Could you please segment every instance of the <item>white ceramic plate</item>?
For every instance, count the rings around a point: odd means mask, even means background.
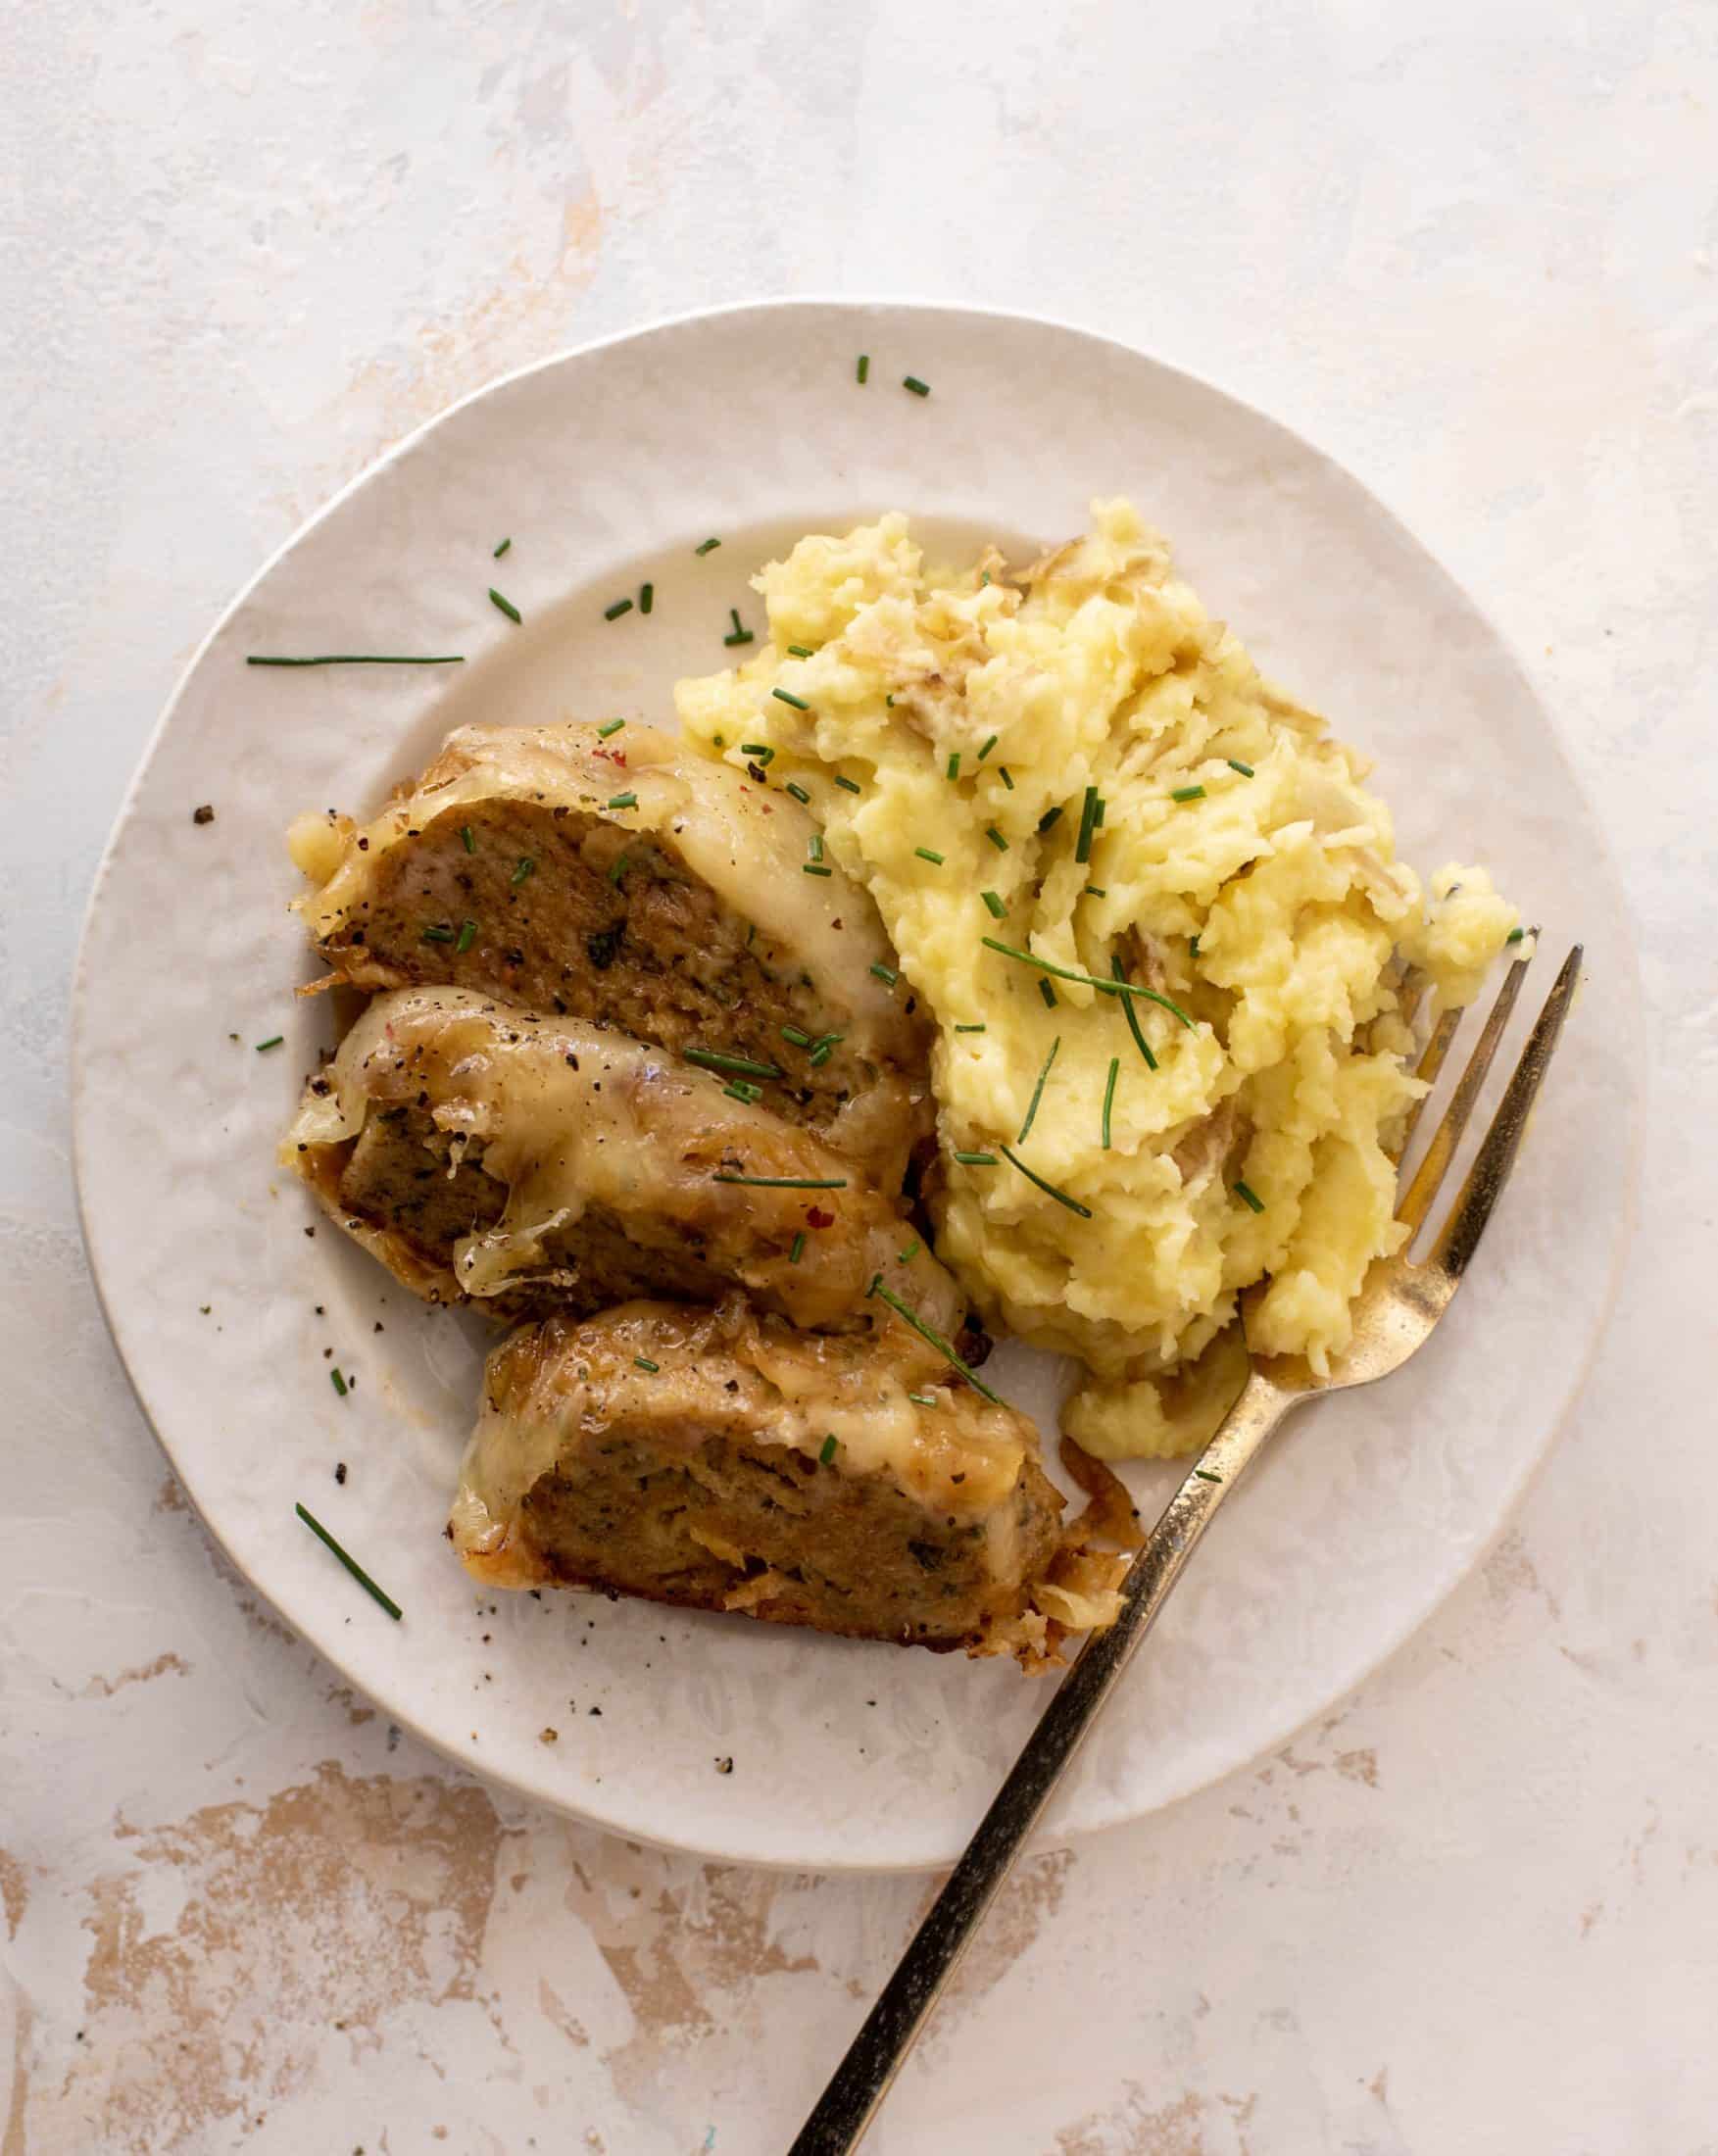
[[[577,1596],[477,1598],[440,1534],[479,1372],[475,1333],[412,1303],[275,1173],[273,1144],[333,1019],[328,1001],[292,996],[316,970],[284,907],[295,887],[280,832],[302,808],[368,808],[456,723],[630,712],[663,721],[675,676],[721,665],[728,607],[759,620],[747,574],[802,532],[903,507],[942,539],[1038,545],[1081,529],[1092,494],[1126,492],[1170,535],[1206,604],[1237,624],[1261,662],[1375,755],[1410,858],[1484,858],[1560,950],[1583,934],[1592,969],[1519,1179],[1441,1339],[1389,1387],[1322,1405],[1292,1428],[1212,1535],[1047,1823],[1059,1839],[1157,1807],[1275,1744],[1370,1671],[1446,1594],[1497,1533],[1576,1389],[1608,1303],[1632,1174],[1635,1059],[1605,1045],[1636,1038],[1634,967],[1603,844],[1546,716],[1497,634],[1421,546],[1354,480],[1284,428],[1201,382],[1101,339],[1028,319],[913,306],[792,303],[700,316],[553,360],[461,404],[353,485],[264,570],[209,638],[163,717],[101,869],[75,996],[76,1161],[88,1246],[111,1324],[145,1409],[211,1532],[277,1610],[392,1716],[482,1774],[624,1833],[738,1860],[821,1867],[927,1867],[953,1858],[1048,1695],[1012,1668],[830,1640],[747,1622]],[[464,652],[460,668],[248,669],[247,652]],[[405,1607],[390,1623],[293,1517],[304,1499]],[[1054,1424],[1056,1366],[1006,1349],[1007,1389]],[[650,578],[656,611],[606,622],[603,609]],[[492,580],[523,611],[515,628],[485,598]],[[326,1349],[358,1386],[337,1397]]]

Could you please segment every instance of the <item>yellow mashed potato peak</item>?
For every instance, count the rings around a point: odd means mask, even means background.
[[[768,743],[767,784],[805,790],[836,858],[873,892],[908,983],[935,1014],[943,1182],[933,1201],[940,1250],[991,1320],[1087,1366],[1065,1424],[1089,1450],[1112,1457],[1179,1452],[1202,1444],[1229,1404],[1240,1364],[1231,1326],[1240,1290],[1270,1275],[1252,1345],[1325,1365],[1350,1340],[1350,1305],[1373,1257],[1397,1248],[1390,1142],[1419,1090],[1403,1060],[1412,1048],[1410,968],[1447,1004],[1467,1001],[1518,919],[1482,869],[1448,865],[1423,884],[1396,856],[1390,811],[1363,784],[1368,765],[1257,672],[1238,640],[1174,573],[1167,545],[1121,501],[1095,503],[1093,531],[1016,574],[993,549],[958,572],[927,567],[903,515],[801,543],[753,579],[767,608],[770,641],[743,665],[676,688],[684,731],[706,752],[744,766],[743,744]],[[1152,995],[1125,998],[1093,985],[1119,978]]]

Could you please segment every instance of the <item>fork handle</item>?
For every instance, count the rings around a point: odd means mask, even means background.
[[[1178,1579],[1183,1566],[1227,1495],[1296,1399],[1254,1371],[1208,1447],[1169,1502],[1121,1584],[1121,1611],[1110,1627],[1090,1636],[789,2151],[789,2156],[842,2156],[859,2144],[901,2066],[1075,1752]]]

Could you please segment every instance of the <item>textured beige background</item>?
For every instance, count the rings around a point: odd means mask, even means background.
[[[1717,1496],[1708,1373],[1718,974],[1711,956],[1713,566],[1718,17],[1696,6],[1230,7],[672,6],[118,5],[50,3],[8,18],[1,161],[7,503],[0,916],[5,926],[0,1349],[11,1378],[0,1607],[0,2151],[602,2150],[609,2156],[765,2156],[783,2143],[922,1903],[922,1882],[780,1879],[644,1852],[499,1800],[400,1739],[221,1572],[139,1421],[92,1303],[69,1193],[62,1014],[79,912],[102,839],[154,715],[216,609],[299,519],[401,432],[499,370],[666,311],[777,290],[876,291],[1030,306],[1134,339],[1253,397],[1333,449],[1424,531],[1526,652],[1611,826],[1643,933],[1649,1028],[1615,1050],[1651,1067],[1655,1115],[1637,1253],[1599,1371],[1516,1526],[1479,1577],[1362,1692],[1274,1756],[1168,1814],[1031,1867],[1015,1884],[873,2138],[880,2156],[1233,2156],[1718,2151]]]

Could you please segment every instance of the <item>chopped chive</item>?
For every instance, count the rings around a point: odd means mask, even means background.
[[[463,922],[455,945],[456,953],[462,955],[469,951],[475,941],[478,932],[477,924],[474,920],[467,918]]]
[[[464,655],[402,656],[396,655],[333,654],[303,657],[287,657],[269,655],[247,655],[246,663],[252,666],[274,667],[306,667],[354,664],[414,665],[441,665],[465,662]]]
[[[808,702],[779,687],[773,687],[771,693],[772,697],[801,711],[808,711],[810,708]]]
[[[977,760],[982,762],[996,746],[1000,736],[993,732],[986,740],[977,753]]]
[[[652,612],[654,604],[654,584],[648,581],[641,584],[639,596],[639,612],[646,616]]]
[[[848,1188],[847,1179],[820,1179],[765,1177],[717,1171],[712,1180],[722,1184],[780,1189],[836,1190]]]
[[[982,1022],[965,1024],[957,1023],[953,1030],[957,1033],[981,1034],[987,1031],[986,1024]]]
[[[765,766],[772,761],[775,752],[773,747],[767,744],[758,743],[747,744],[743,743],[740,746],[741,753]]]
[[[682,1059],[696,1065],[728,1074],[778,1081],[784,1074],[777,1066],[752,1058],[696,1047],[688,1047],[680,1052]]]
[[[1039,820],[1036,829],[1039,836],[1047,834],[1060,818],[1064,812],[1061,804],[1049,808]]]
[[[869,969],[870,974],[892,990],[899,980],[898,972],[880,961],[872,963]]]
[[[837,787],[855,794],[859,794],[862,790],[859,783],[841,774],[835,774],[834,783]]]
[[[1201,934],[1197,932],[1190,938],[1189,953],[1190,960],[1197,960],[1199,955],[1201,939]]]
[[[1038,985],[1043,1000],[1047,1008],[1055,1008],[1058,1003],[1054,988],[1048,978],[1040,978]]]
[[[1195,1478],[1213,1484],[1221,1484],[1223,1478],[1211,1472],[1196,1467],[1192,1472]]]
[[[537,864],[533,857],[521,857],[510,879],[511,886],[518,887],[534,873]]]
[[[818,1044],[810,1054],[809,1060],[812,1067],[821,1067],[830,1059],[835,1044],[835,1039]]]
[[[513,543],[511,537],[504,537],[502,541],[494,548],[492,558],[499,560],[509,552]]]
[[[617,858],[609,873],[608,880],[614,887],[620,888],[623,875],[628,865],[628,856],[623,852]]]
[[[467,855],[473,855],[475,851],[474,839],[471,827],[467,824],[462,827],[461,835],[464,848]]]
[[[1154,1071],[1158,1067],[1157,1060],[1144,1035],[1133,998],[1125,995],[1121,1000],[1130,1030],[1148,1067]],[[1111,956],[1111,971],[1113,979],[1119,984],[1124,978],[1120,957]]]
[[[807,661],[815,655],[812,648],[796,645],[790,645],[787,649],[790,656]]]
[[[739,632],[743,626],[736,607],[730,607],[730,618],[734,631]]]
[[[605,723],[598,728],[599,737],[605,739],[612,737],[614,733],[624,728],[627,722],[624,718],[617,718]]]
[[[1193,785],[1172,790],[1169,798],[1176,803],[1185,803],[1200,799],[1205,798],[1205,788],[1202,785]]]
[[[810,796],[808,791],[797,783],[791,781],[786,783],[785,789],[789,795],[805,805],[810,805]]]
[[[783,1024],[779,1029],[782,1038],[794,1046],[807,1050],[812,1046],[812,1037],[795,1025]]]
[[[712,536],[708,538],[693,550],[696,556],[704,556],[719,547],[722,542],[716,537]]]
[[[1506,945],[1513,945],[1524,940],[1526,932],[1524,927],[1518,926],[1510,931],[1505,939]]]
[[[818,1458],[821,1464],[828,1465],[833,1461],[838,1447],[837,1437],[832,1433],[827,1435],[819,1451]]]
[[[1085,790],[1078,837],[1074,857],[1077,863],[1084,864],[1089,860],[1099,806],[1099,788],[1090,784]]]
[[[1119,1070],[1119,1057],[1112,1057],[1109,1064],[1102,1111],[1101,1148],[1104,1151],[1111,1150],[1111,1110]]]
[[[624,598],[613,604],[604,611],[604,619],[613,621],[632,610],[634,603],[631,598]]]
[[[803,872],[816,877],[832,877],[833,871],[831,867],[823,863],[812,861],[808,861],[802,864]]]
[[[1101,795],[1097,804],[1094,820],[1094,831],[1102,829],[1104,823],[1107,804],[1106,798]]]
[[[637,804],[636,792],[628,790],[610,798],[607,807],[612,809],[636,808]]]
[[[915,1237],[903,1250],[898,1253],[898,1262],[904,1264],[909,1263],[913,1257],[917,1255],[921,1248],[919,1240]]]
[[[946,776],[949,781],[956,781],[958,776],[960,761],[960,754],[957,750],[949,756],[946,768]]]
[[[1059,1051],[1060,1037],[1056,1035],[1037,1079],[1026,1115],[1015,1143],[1023,1144],[1029,1134],[1036,1116],[1049,1075]]]
[[[1237,759],[1232,758],[1227,760],[1229,767],[1241,775],[1250,778],[1255,775],[1253,766]]]
[[[910,1393],[906,1396],[909,1401],[918,1406],[929,1408],[933,1408],[939,1404],[934,1395],[914,1393]]]
[[[722,1089],[724,1095],[746,1104],[755,1104],[762,1098],[762,1089],[754,1082],[742,1079],[735,1079]]]
[[[985,835],[998,850],[1004,852],[1008,851],[1009,841],[993,825],[986,827]]]
[[[986,948],[1035,967],[1056,978],[1096,988],[1103,994],[1144,998],[1167,1009],[1189,1030],[1197,1030],[1195,1021],[1174,1002],[1153,990],[1128,982],[1118,971],[1111,982],[1104,982],[1095,977],[1054,964],[1031,954],[989,937],[980,939]]]
[[[868,381],[869,358],[868,354],[862,354],[858,357],[856,368],[856,377],[859,384],[863,385]]]
[[[894,707],[895,699],[893,693],[886,694],[885,701],[886,708],[891,709]]]
[[[823,841],[821,833],[813,831],[810,835],[808,847],[810,857],[814,860],[821,860],[823,857]]]
[[[276,1035],[260,1043],[256,1044],[256,1053],[265,1053],[283,1044],[284,1035]]]
[[[1237,1181],[1233,1187],[1235,1192],[1254,1213],[1261,1213],[1265,1209],[1263,1202],[1245,1181]]]
[[[945,858],[943,854],[923,847],[915,848],[915,856],[935,865],[941,866],[945,864]]]
[[[957,1353],[951,1345],[933,1328],[928,1325],[905,1302],[884,1286],[879,1273],[871,1283],[868,1295],[880,1298],[918,1334],[942,1353],[949,1362],[983,1397],[1000,1406],[1003,1402]]]
[[[997,1155],[983,1151],[969,1152],[956,1151],[952,1156],[957,1163],[966,1166],[994,1167],[1000,1164]]]
[[[806,1246],[807,1238],[804,1230],[796,1233],[789,1250],[789,1263],[796,1264],[800,1263]]]
[[[1091,1209],[1039,1175],[1005,1145],[1002,1150],[1012,1165],[1040,1190],[1082,1218],[1089,1219],[1093,1217]]]
[[[722,639],[724,646],[731,647],[749,644],[755,640],[753,632],[740,630],[731,634],[725,635]]]
[[[981,573],[980,581],[980,589],[985,588],[989,586],[992,580],[990,571],[987,569]]]
[[[488,592],[488,596],[497,609],[517,625],[523,618],[516,607],[495,588],[491,587]]]
[[[1006,790],[1010,791],[1014,790],[1014,782],[1008,769],[1006,765],[998,765],[998,772]]]
[[[816,1049],[826,1051],[831,1050],[845,1040],[845,1036],[842,1032],[830,1031],[819,1037],[815,1045]]]
[[[930,393],[930,386],[918,377],[909,375],[903,378],[903,386],[916,396],[927,397]]]
[[[661,1366],[653,1360],[643,1356],[634,1356],[634,1366],[650,1374],[657,1374]]]
[[[455,939],[455,932],[451,927],[437,924],[425,928],[422,932],[421,940],[436,943],[452,943]]]
[[[1084,894],[1098,899],[1102,899],[1107,896],[1106,887],[1098,887],[1087,884],[1084,888]]]
[[[330,1369],[330,1380],[337,1395],[341,1397],[347,1396],[350,1389],[348,1384],[337,1365]]]
[[[1000,920],[1006,917],[1007,909],[1006,905],[995,891],[986,890],[981,893],[982,901],[993,917]]]
[[[295,1503],[295,1512],[308,1528],[319,1539],[350,1574],[395,1621],[400,1621],[403,1614],[401,1609],[355,1561],[321,1524],[300,1503]]]

